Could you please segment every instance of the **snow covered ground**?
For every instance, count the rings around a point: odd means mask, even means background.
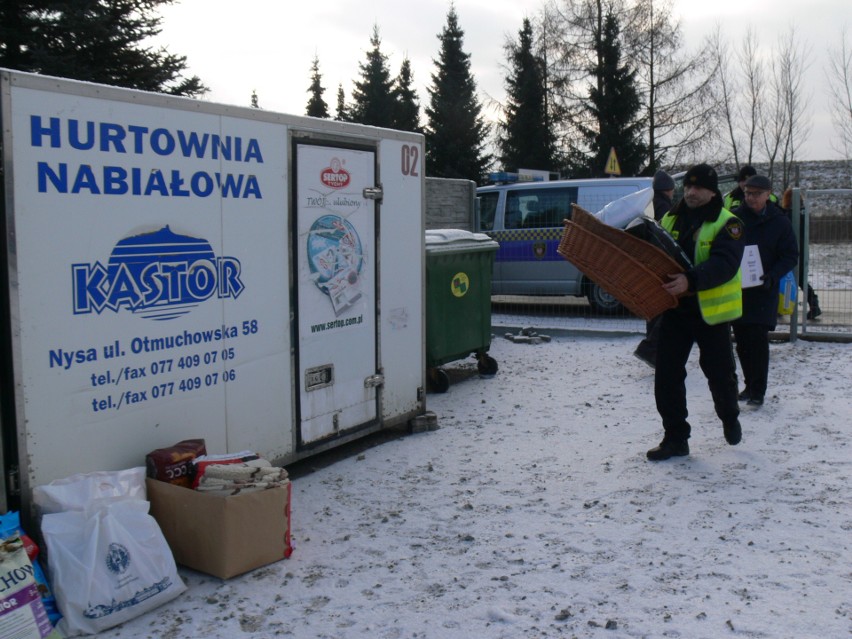
[[[694,352],[687,382],[692,427],[691,456],[658,463],[647,462],[644,451],[660,442],[661,428],[653,400],[653,371],[631,356],[639,337],[561,336],[546,344],[516,344],[497,336],[491,350],[501,369],[490,381],[476,377],[472,360],[449,365],[455,381],[446,395],[428,395],[428,407],[438,415],[440,429],[387,441],[293,479],[292,531],[295,550],[291,558],[225,582],[182,569],[189,590],[175,601],[98,637],[168,639],[258,637],[408,639],[506,639],[555,637],[838,638],[852,635],[852,447],[852,345],[805,342],[771,344],[770,392],[762,409],[742,412],[743,442],[734,448],[726,444]]]

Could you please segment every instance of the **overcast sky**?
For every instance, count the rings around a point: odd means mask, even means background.
[[[374,24],[379,26],[382,52],[388,56],[392,76],[396,76],[406,55],[411,61],[421,108],[428,103],[428,90],[439,49],[438,33],[443,29],[450,4],[448,0],[419,0],[407,4],[392,0],[295,0],[287,3],[270,0],[177,0],[176,4],[162,9],[163,29],[160,40],[172,53],[187,56],[190,73],[198,75],[211,90],[205,99],[217,102],[248,105],[254,90],[263,109],[302,115],[306,108],[312,58],[318,55],[325,99],[333,115],[340,83],[351,101],[352,81],[359,78],[359,64],[365,61]],[[719,23],[732,46],[740,42],[749,24],[756,29],[762,46],[771,50],[779,36],[795,26],[797,37],[808,50],[811,135],[802,149],[802,159],[836,159],[840,154],[830,144],[831,128],[827,87],[828,47],[839,48],[841,28],[847,23],[852,41],[852,3],[847,0],[719,0],[710,2],[675,0],[675,14],[681,17],[687,44],[691,47]],[[516,39],[524,17],[534,17],[542,6],[539,0],[455,0],[455,6],[464,35],[464,50],[471,55],[472,70],[489,119],[497,119],[496,105],[504,99],[505,56],[504,47],[507,37]]]

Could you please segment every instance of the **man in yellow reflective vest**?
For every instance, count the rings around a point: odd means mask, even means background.
[[[716,171],[706,163],[691,168],[684,176],[684,197],[661,221],[661,225],[672,234],[686,254],[693,257],[693,266],[685,272],[669,276],[670,281],[662,286],[666,291],[680,298],[678,307],[664,312],[661,321],[655,373],[655,402],[664,427],[664,438],[660,444],[647,452],[648,460],[659,461],[689,454],[688,440],[691,432],[686,401],[686,365],[693,345],[697,344],[700,351],[699,364],[708,381],[716,413],[722,422],[725,439],[731,446],[741,442],[736,369],[731,339],[730,322],[742,316],[742,298],[740,268],[744,247],[742,222],[724,208]]]

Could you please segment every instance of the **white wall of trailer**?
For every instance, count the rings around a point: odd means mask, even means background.
[[[2,71],[3,139],[15,410],[23,491],[78,472],[138,466],[147,452],[189,438],[204,437],[210,454],[250,449],[284,464],[310,452],[299,449],[298,336],[305,332],[293,324],[298,289],[307,292],[317,281],[301,281],[293,247],[300,247],[294,217],[294,140],[311,139],[314,144],[373,149],[384,197],[375,209],[375,237],[366,238],[363,276],[375,278],[377,291],[359,301],[374,308],[377,362],[386,382],[378,391],[378,428],[424,413],[423,292],[423,137],[418,135]],[[311,450],[321,450],[364,433],[344,433]],[[324,288],[310,291],[317,304],[329,304]]]

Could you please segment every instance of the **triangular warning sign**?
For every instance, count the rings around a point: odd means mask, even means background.
[[[604,172],[610,175],[621,175],[621,171],[617,156],[614,147],[611,148]]]

